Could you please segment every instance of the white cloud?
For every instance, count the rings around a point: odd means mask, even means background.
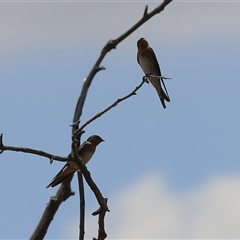
[[[67,48],[71,46],[84,46],[88,44],[94,45],[99,43],[101,47],[111,38],[116,38],[139,20],[142,16],[145,5],[149,4],[149,12],[156,7],[159,3],[149,3],[145,2],[131,3],[96,3],[92,4],[80,2],[74,3],[61,2],[37,3],[18,3],[0,3],[1,11],[1,21],[0,26],[2,38],[0,44],[0,54],[7,56],[30,49],[30,51],[35,48]],[[140,28],[134,34],[134,42],[142,36],[153,39],[162,44],[178,45],[189,44],[207,39],[211,39],[218,40],[222,38],[234,40],[234,35],[239,37],[238,24],[240,20],[239,3],[205,3],[183,2],[174,2],[169,4],[161,14],[156,16]]]
[[[120,238],[178,238],[240,238],[240,231],[239,227],[240,219],[240,176],[233,176],[213,177],[207,181],[200,187],[186,192],[177,192],[171,189],[161,177],[150,175],[134,183],[129,184],[126,188],[121,190],[117,195],[109,199],[109,206],[112,211],[106,215],[106,228],[109,238],[113,239]],[[91,237],[96,236],[97,224],[97,218],[89,217],[87,224],[86,237]],[[68,225],[66,236],[69,238],[77,238],[77,230],[78,222],[75,220]]]

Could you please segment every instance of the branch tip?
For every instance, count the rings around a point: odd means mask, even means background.
[[[3,135],[1,132],[0,139],[0,146],[1,150],[0,148],[0,154],[3,153],[4,149],[2,148],[4,147],[3,142]]]
[[[98,66],[97,68],[96,66],[96,71],[99,71],[107,69],[103,66]]]
[[[100,214],[101,210],[102,212],[103,210],[101,206],[91,214],[94,216],[95,216],[99,214]],[[108,198],[104,198],[104,200],[106,204],[106,209],[103,211],[110,212],[110,209],[109,211],[107,204]]]
[[[79,127],[80,120],[77,121],[72,123],[70,126],[75,128],[78,129]]]
[[[148,14],[148,5],[146,5],[144,12],[143,17],[146,17]]]

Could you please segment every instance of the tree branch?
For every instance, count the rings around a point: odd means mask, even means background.
[[[97,114],[82,125],[79,129],[75,131],[73,135],[76,135],[75,138],[82,132],[85,127],[95,120],[100,117],[107,112],[116,106],[121,102],[131,97],[132,96],[136,95],[136,92],[141,88],[145,81],[144,77],[142,81],[132,92],[131,92],[125,96],[119,99],[118,99],[108,107],[99,113]]]
[[[3,143],[3,134],[1,134],[0,137],[0,154],[4,152],[5,151],[12,151],[19,152],[28,153],[45,157],[50,159],[50,163],[52,163],[54,159],[55,160],[63,162],[67,162],[69,160],[68,157],[64,157],[55,155],[45,152],[41,150],[32,149],[32,148],[23,147],[5,146]]]
[[[105,231],[104,220],[106,212],[107,211],[102,211],[101,207],[99,208],[91,214],[94,216],[98,215],[99,216],[98,219],[99,228],[98,233],[98,240],[103,239],[104,239],[108,236],[107,235]],[[107,205],[107,200],[109,199],[105,198],[105,201]],[[96,239],[95,237],[94,239]]]
[[[77,172],[78,178],[79,191],[80,205],[80,213],[79,230],[79,240],[83,240],[84,239],[85,229],[85,200],[84,187],[82,174],[81,172]]]
[[[47,232],[49,226],[54,217],[55,214],[62,202],[66,201],[69,197],[74,195],[75,193],[71,191],[70,183],[73,175],[72,175],[66,179],[60,187],[56,194],[56,196],[51,197],[49,202],[38,224],[31,237],[30,236],[30,240],[36,240],[43,239]]]

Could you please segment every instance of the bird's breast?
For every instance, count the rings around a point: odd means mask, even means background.
[[[156,74],[156,70],[153,63],[146,57],[140,57],[139,59],[139,63],[142,69],[145,74],[154,74],[154,75]]]
[[[81,157],[82,159],[83,164],[87,164],[93,155],[94,151],[88,151],[84,154],[85,155]]]

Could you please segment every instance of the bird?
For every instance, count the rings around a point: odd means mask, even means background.
[[[96,149],[97,145],[104,141],[100,136],[96,135],[91,135],[79,148],[78,153],[84,165],[87,164],[92,157]],[[68,176],[76,171],[79,171],[78,165],[73,161],[68,161],[59,172],[51,181],[45,188],[54,187],[63,182]]]
[[[150,80],[151,83],[156,90],[157,92],[163,107],[165,110],[166,106],[164,100],[165,100],[170,103],[170,98],[164,83],[162,79],[154,77],[149,77],[149,75],[160,76],[162,76],[161,73],[158,61],[157,60],[156,56],[153,50],[149,45],[148,41],[144,38],[140,38],[137,42],[138,51],[137,54],[137,61],[140,66],[145,74],[145,77]],[[166,92],[165,93],[161,86],[161,80],[164,87]]]

